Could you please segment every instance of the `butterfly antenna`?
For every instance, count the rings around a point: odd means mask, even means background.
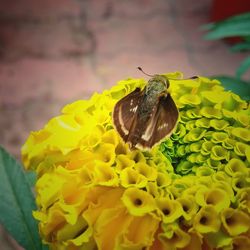
[[[137,67],[138,71],[139,70],[143,73],[148,76],[152,77],[154,76],[146,73],[145,73],[141,67]]]
[[[168,76],[168,79],[173,80],[178,80],[179,81],[193,79],[197,79],[200,77],[196,76],[192,76],[192,77],[181,79],[169,78]]]

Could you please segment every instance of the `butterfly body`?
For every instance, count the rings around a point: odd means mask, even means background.
[[[120,100],[115,106],[113,114],[113,119],[115,127],[124,141],[128,143],[131,149],[137,148],[145,150],[145,149],[149,149],[155,144],[172,132],[176,124],[178,117],[178,110],[168,91],[169,83],[168,79],[160,75],[154,75],[148,82],[148,83],[143,90],[138,88]]]

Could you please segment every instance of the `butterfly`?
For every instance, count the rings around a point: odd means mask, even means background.
[[[116,103],[113,112],[113,121],[114,125],[124,142],[128,143],[131,149],[135,149],[148,150],[167,136],[170,137],[174,130],[177,124],[179,115],[178,109],[168,90],[170,84],[168,78],[165,76],[156,74],[151,77],[143,90],[137,88],[132,92],[124,97]],[[146,74],[140,67],[137,68]]]

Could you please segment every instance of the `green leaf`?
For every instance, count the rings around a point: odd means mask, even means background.
[[[244,60],[243,60],[238,68],[237,67],[236,73],[236,77],[241,78],[243,74],[247,72],[247,71],[250,67],[250,56],[248,57]]]
[[[25,176],[28,183],[31,189],[35,186],[36,178],[36,173],[32,171],[28,171],[30,172],[25,172]]]
[[[233,46],[232,46],[230,50],[233,52],[245,51],[250,50],[250,42],[241,42],[243,43],[239,43]]]
[[[19,244],[27,250],[39,250],[43,249],[43,247],[39,236],[37,223],[32,216],[32,210],[35,210],[36,208],[34,197],[29,184],[26,178],[21,165],[9,154],[0,146],[0,216],[0,222],[7,230],[16,240]]]
[[[244,81],[239,79],[235,77],[225,76],[213,76],[212,78],[218,79],[226,90],[230,90],[235,93],[239,95],[242,99],[246,100],[250,100],[250,82]]]
[[[211,31],[205,35],[205,39],[211,40],[224,38],[228,37],[241,36],[245,37],[250,35],[250,11],[249,13],[245,13],[240,15],[234,16],[223,21],[206,25],[206,26],[203,27],[206,29]]]

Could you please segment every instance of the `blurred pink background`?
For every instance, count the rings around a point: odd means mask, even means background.
[[[79,99],[89,98],[95,90],[99,92],[114,85],[118,80],[130,77],[146,77],[135,68],[139,65],[150,74],[178,71],[183,71],[185,78],[194,75],[202,75],[207,76],[219,74],[226,74],[233,75],[236,68],[244,57],[244,54],[233,54],[229,52],[227,44],[222,41],[206,41],[202,39],[204,32],[200,27],[210,21],[212,4],[212,0],[202,0],[198,1],[186,0],[77,0],[13,0],[0,2],[0,143],[20,160],[20,149],[30,131],[42,128],[50,118],[58,114],[64,105]],[[0,249],[13,249],[13,245],[5,240],[6,236],[2,236],[2,243]]]

